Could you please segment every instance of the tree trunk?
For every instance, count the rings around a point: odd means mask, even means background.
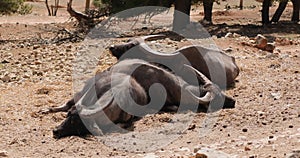
[[[173,30],[176,31],[180,30],[186,27],[186,25],[190,23],[190,14],[191,4],[191,0],[175,0],[175,8],[173,20]]]
[[[209,21],[207,22],[212,22],[212,14],[213,4],[213,0],[203,0],[204,10],[204,20]]]
[[[46,7],[48,12],[48,16],[51,16],[51,12],[48,4],[48,0],[45,0]]]
[[[271,0],[265,0],[263,1],[262,16],[262,24],[269,24],[269,9],[271,2]]]
[[[67,10],[71,17],[75,17],[80,24],[88,25],[93,23],[93,19],[88,16],[88,15],[75,11],[72,7],[72,1],[74,0],[69,0],[69,2],[67,4]]]
[[[57,14],[57,12],[59,5],[59,0],[55,0],[55,9],[53,15],[54,16],[58,15]]]
[[[86,0],[85,9],[85,13],[87,13],[89,11],[90,7],[90,0]]]
[[[277,7],[276,11],[271,20],[271,22],[278,22],[281,16],[287,5],[288,1],[282,1],[284,0],[280,1],[278,8]]]
[[[300,5],[300,0],[292,0],[293,6],[293,12],[292,19],[291,20],[295,22],[298,22],[299,20]]]

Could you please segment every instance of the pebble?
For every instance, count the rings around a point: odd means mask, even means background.
[[[230,32],[228,32],[225,36],[225,38],[233,38],[234,37],[232,33]]]
[[[266,47],[268,42],[267,41],[266,37],[262,36],[264,35],[258,34],[255,38],[256,43],[256,47],[260,48],[261,49],[265,49],[265,47]]]
[[[249,129],[245,128],[241,130],[244,132],[247,132],[248,130]]]
[[[4,75],[6,76],[1,77],[1,81],[6,82],[10,82],[11,80],[11,79],[8,75]]]
[[[239,136],[239,139],[242,140],[247,140],[247,137],[245,136]]]
[[[8,152],[3,150],[1,151],[0,152],[0,157],[7,157],[8,156]]]
[[[209,158],[230,158],[233,156],[231,155],[230,155],[221,151],[215,150],[216,149],[205,148],[201,148],[201,149],[197,151],[196,156],[198,153],[199,157],[200,155],[204,156],[204,155],[208,157]]]

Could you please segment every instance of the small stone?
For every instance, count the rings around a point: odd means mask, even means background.
[[[264,35],[258,34],[255,38],[256,43],[256,47],[260,48],[261,49],[265,49],[265,47],[266,47],[268,42],[267,41],[266,37],[262,36]]]
[[[245,128],[241,130],[244,132],[247,132],[248,130],[249,129]]]
[[[7,75],[4,76],[0,79],[4,82],[10,82],[11,80],[11,78]]]
[[[249,147],[245,146],[244,150],[246,151],[250,151],[251,149]]]
[[[233,33],[233,37],[236,38],[241,37],[241,35],[236,33]]]
[[[201,153],[197,153],[195,156],[195,158],[208,158],[208,156],[204,154]]]
[[[225,36],[225,38],[233,38],[233,34],[230,32],[228,32]]]
[[[247,140],[247,137],[245,136],[239,136],[240,141],[241,140],[245,140],[243,141]]]
[[[273,52],[275,48],[275,44],[273,43],[267,43],[267,44],[264,49],[265,49],[266,51]]]
[[[28,78],[26,79],[30,78],[30,75],[29,74],[25,74],[24,73],[23,78]]]
[[[273,136],[269,136],[269,139],[273,139],[275,137]]]
[[[277,93],[271,93],[271,95],[274,99],[275,100],[279,100],[281,97],[281,93],[279,92],[275,92]]]
[[[38,61],[33,62],[37,65],[42,64],[42,62],[38,60]]]
[[[287,155],[287,158],[299,158],[300,156],[300,150],[296,150],[291,153]]]
[[[264,125],[267,125],[267,121],[262,121],[263,126]]]
[[[188,129],[188,130],[192,130],[196,128],[196,125],[194,124],[192,125],[190,125]]]
[[[7,157],[8,155],[7,151],[2,150],[1,152],[0,150],[0,157]]]
[[[293,128],[293,125],[289,125],[289,128]]]
[[[40,47],[39,45],[33,45],[33,49],[36,49]]]

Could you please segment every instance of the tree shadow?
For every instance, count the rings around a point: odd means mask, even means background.
[[[205,27],[209,33],[213,36],[214,35],[218,37],[218,38],[223,37],[228,33],[230,32],[232,33],[236,33],[240,35],[250,37],[254,37],[258,34],[270,35],[273,34],[300,34],[300,24],[293,23],[289,22],[284,22],[285,21],[276,24],[264,25],[265,26],[252,24],[244,25],[236,24],[232,25],[224,24],[226,23],[220,24],[216,24],[208,26],[205,26]]]

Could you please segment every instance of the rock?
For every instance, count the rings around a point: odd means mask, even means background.
[[[7,157],[8,155],[7,151],[2,150],[1,152],[0,150],[0,157]]]
[[[300,158],[300,150],[296,150],[291,153],[286,155],[288,156],[285,158]]]
[[[241,35],[236,33],[233,33],[233,37],[236,38],[241,37]]]
[[[273,100],[277,100],[281,98],[281,93],[279,92],[275,93],[271,93],[271,96],[275,99]]]
[[[268,41],[267,41],[266,37],[262,36],[264,35],[259,34],[255,37],[256,47],[257,47],[261,49],[265,49],[265,48],[267,45]]]
[[[27,73],[26,72],[23,76],[23,78],[27,78],[26,79],[30,78],[30,75]]]
[[[273,52],[275,48],[275,44],[273,43],[267,43],[267,44],[264,49],[265,49],[266,51]]]
[[[42,62],[38,60],[34,62],[36,65],[42,64]]]
[[[1,80],[4,82],[10,82],[11,81],[11,77],[10,79],[9,75],[4,75],[6,76],[1,77]]]
[[[208,158],[208,156],[202,153],[198,153],[194,156],[190,158]]]
[[[149,153],[145,155],[144,154],[144,158],[158,158],[158,156],[153,153]]]
[[[201,149],[197,151],[196,155],[196,157],[198,153],[199,156],[204,156],[203,158],[205,158],[206,155],[206,157],[211,158],[230,158],[233,156],[226,153],[220,151],[214,150],[216,149],[205,148],[201,148]],[[199,157],[201,158],[203,157]]]
[[[225,38],[233,38],[234,37],[232,33],[230,32],[228,32],[225,36]]]
[[[247,140],[247,137],[245,136],[239,136],[239,139],[245,141]]]
[[[246,146],[245,146],[244,150],[246,151],[250,151],[251,150],[250,147]]]

